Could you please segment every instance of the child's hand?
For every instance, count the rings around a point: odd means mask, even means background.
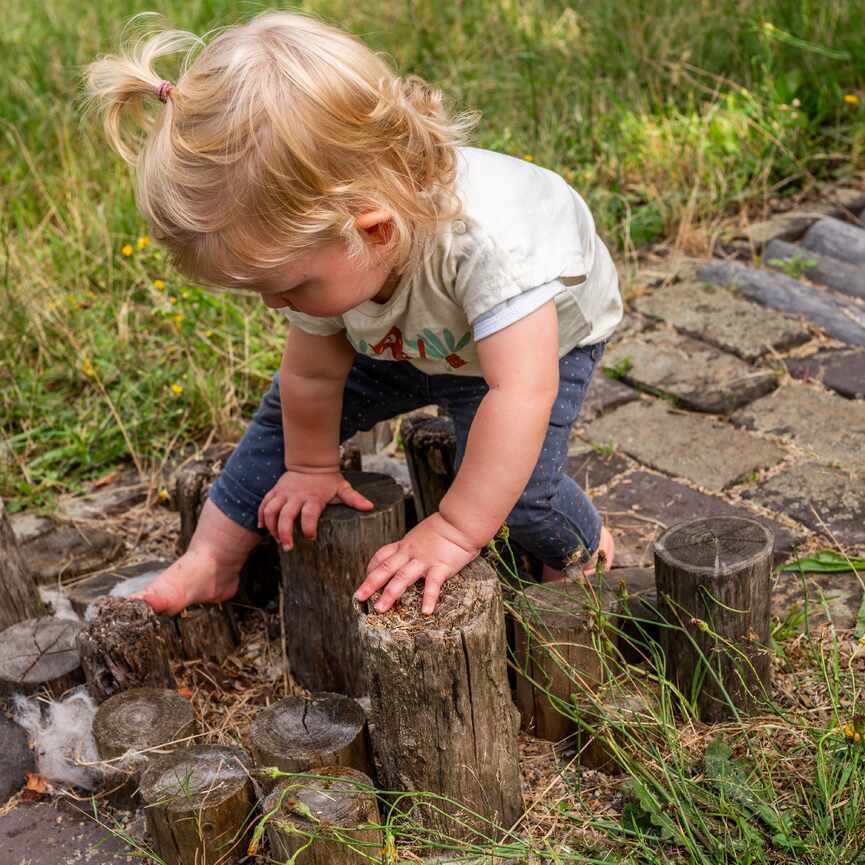
[[[341,503],[360,510],[369,510],[375,507],[374,503],[356,491],[340,472],[310,474],[294,471],[287,471],[264,497],[259,508],[258,521],[259,528],[265,527],[282,546],[284,550],[292,550],[294,521],[299,515],[302,535],[311,539],[315,537],[318,518],[328,503]]]
[[[433,612],[444,582],[479,555],[480,549],[458,529],[449,523],[438,513],[433,513],[405,535],[401,541],[382,547],[373,557],[368,566],[366,578],[354,595],[357,600],[365,601],[375,592],[386,586],[375,606],[376,612],[386,612],[403,594],[409,586],[422,577],[426,578],[421,610],[426,615]]]

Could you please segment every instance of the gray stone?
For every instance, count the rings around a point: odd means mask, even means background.
[[[58,501],[57,514],[62,518],[74,521],[83,520],[99,520],[123,513],[147,499],[147,491],[144,484],[139,483],[128,485],[110,485],[82,496],[65,496]]]
[[[834,390],[843,396],[852,399],[865,399],[865,351],[854,351],[833,350],[818,353],[806,358],[790,358],[786,362],[790,375],[797,380],[815,380]]]
[[[806,526],[814,532],[823,536],[829,543],[862,549],[865,544],[865,476],[852,476],[840,470],[814,463],[804,463],[785,470],[745,493],[744,497],[772,510],[782,513]]]
[[[586,431],[592,441],[619,447],[640,462],[669,474],[681,476],[710,490],[722,490],[756,471],[777,464],[786,454],[777,445],[736,429],[726,422],[703,416],[677,411],[663,401],[643,400],[622,407],[591,424]]]
[[[77,580],[65,589],[65,593],[74,611],[79,615],[85,615],[89,607],[96,599],[105,595],[126,596],[145,587],[160,573],[171,565],[172,561],[159,559],[147,561],[115,568]]]
[[[850,629],[855,627],[863,595],[860,575],[852,572],[814,574],[778,573],[772,587],[771,614],[782,621],[793,619],[799,630],[818,627],[830,622],[837,629]]]
[[[382,473],[392,478],[402,487],[404,491],[410,494],[412,490],[411,481],[406,460],[379,453],[373,454],[361,454],[362,470]]]
[[[778,380],[770,370],[756,369],[738,358],[707,344],[668,330],[658,330],[622,340],[607,349],[603,361],[605,369],[614,371],[626,382],[650,391],[674,397],[679,405],[698,411],[726,414],[774,389]]]
[[[755,360],[771,348],[780,351],[805,342],[811,337],[798,321],[770,311],[744,299],[723,288],[694,281],[689,281],[667,285],[634,301],[635,306],[642,314],[668,322],[683,332],[748,360]]]
[[[849,296],[865,299],[865,268],[836,259],[825,256],[797,245],[774,239],[766,246],[763,257],[763,262],[770,267],[783,271],[782,262],[802,261],[802,274],[813,282],[822,284]]]
[[[747,428],[788,438],[799,447],[816,455],[819,461],[838,464],[853,471],[865,472],[865,403],[847,400],[796,382],[783,386],[770,395],[737,412],[733,417],[734,422]]]
[[[698,277],[708,282],[724,286],[735,286],[741,293],[763,305],[791,314],[803,316],[833,337],[851,345],[865,346],[865,315],[859,306],[815,289],[813,285],[804,283],[780,273],[753,269],[734,262],[713,261],[698,270]]]
[[[3,803],[25,783],[27,772],[35,772],[35,756],[28,744],[28,735],[24,729],[9,719],[0,710],[0,804]]]
[[[802,239],[802,245],[808,249],[826,256],[855,264],[865,264],[865,230],[832,217],[827,217],[817,222],[809,228]]]
[[[0,862],[6,865],[123,865],[141,861],[140,854],[98,823],[91,813],[65,799],[59,799],[55,802],[23,802],[0,818]],[[103,824],[112,825],[115,821],[103,813],[98,817]]]
[[[587,490],[606,485],[613,479],[629,469],[629,462],[620,455],[615,453],[601,454],[589,445],[579,449],[573,448],[569,452],[565,469],[566,473],[576,481],[582,488]]]
[[[92,527],[55,523],[51,529],[20,545],[22,555],[31,572],[38,581],[43,582],[66,579],[103,568],[120,557],[125,549],[122,540],[106,531]]]
[[[615,562],[611,577],[615,577],[618,568],[653,567],[653,544],[663,531],[676,524],[700,517],[717,516],[741,516],[753,519],[769,528],[775,536],[775,561],[786,561],[801,538],[779,523],[753,512],[746,507],[735,506],[717,497],[700,492],[668,478],[643,471],[635,471],[617,481],[608,491],[594,499],[594,504],[606,519],[606,523],[616,542]]]
[[[580,410],[579,420],[583,423],[588,423],[612,409],[638,398],[638,394],[632,389],[618,381],[611,379],[599,370],[592,378],[587,393]]]
[[[45,534],[54,528],[55,522],[49,518],[28,512],[20,512],[9,517],[10,525],[19,545],[27,543]]]

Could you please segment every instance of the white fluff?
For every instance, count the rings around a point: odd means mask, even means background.
[[[54,617],[61,619],[66,619],[76,621],[80,620],[64,591],[48,587],[39,587],[40,598],[52,608]]]
[[[89,790],[97,789],[102,779],[102,772],[97,765],[98,757],[92,733],[92,724],[97,707],[82,685],[73,691],[62,701],[42,701],[34,697],[13,695],[13,719],[29,733],[36,756],[38,774],[50,781],[73,784]]]

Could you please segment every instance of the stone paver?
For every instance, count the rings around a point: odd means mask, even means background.
[[[865,403],[843,399],[837,395],[823,392],[800,383],[790,383],[736,413],[733,417],[734,422],[747,428],[786,437],[804,450],[815,453],[820,462],[837,463],[844,468],[865,474]]]
[[[865,399],[865,351],[832,350],[818,353],[806,358],[789,358],[786,363],[791,376],[796,379],[820,381],[827,387],[850,399]]]
[[[779,619],[784,620],[793,613],[806,614],[808,628],[818,627],[830,621],[837,629],[849,629],[855,627],[863,595],[861,577],[852,572],[829,574],[814,574],[778,573],[773,584],[771,614]],[[805,630],[806,624],[804,617],[798,629]]]
[[[638,394],[633,389],[618,381],[611,379],[599,370],[593,377],[582,405],[579,418],[580,422],[585,423],[591,422],[603,414],[619,406],[638,398]]]
[[[0,710],[0,806],[26,782],[26,773],[35,771],[35,756],[28,744],[28,735],[24,729],[9,719]]]
[[[800,322],[746,300],[723,288],[694,281],[687,281],[668,285],[634,301],[635,308],[645,315],[668,322],[683,332],[750,361],[756,360],[770,349],[781,351],[805,342],[811,337]]]
[[[624,406],[587,426],[586,433],[593,442],[619,447],[640,462],[664,472],[686,478],[710,490],[720,491],[758,470],[778,464],[786,453],[775,444],[743,432],[722,421],[709,417],[677,411],[661,400],[642,400]]]
[[[865,230],[832,217],[828,217],[821,220],[810,227],[803,237],[801,243],[805,248],[826,256],[859,265],[865,264]]]
[[[815,463],[804,463],[783,471],[746,493],[744,497],[777,512],[782,513],[800,522],[832,544],[837,543],[848,549],[865,547],[865,476],[852,476],[842,471]]]
[[[618,341],[607,349],[603,361],[605,369],[614,370],[626,382],[674,397],[680,405],[698,411],[725,414],[771,391],[776,385],[776,376],[770,370],[756,369],[738,358],[700,341],[663,329],[644,333]]]
[[[786,527],[761,515],[751,512],[748,508],[734,505],[720,498],[700,492],[668,478],[638,470],[622,478],[605,493],[594,498],[594,504],[603,515],[616,541],[615,566],[620,567],[648,567],[654,564],[652,544],[665,529],[675,524],[699,517],[736,515],[752,518],[771,529],[775,537],[775,561],[785,561],[801,539]],[[615,577],[615,568],[610,575]]]
[[[65,519],[74,520],[97,520],[123,513],[147,499],[147,490],[145,484],[137,483],[129,485],[112,485],[85,495],[63,497],[58,503],[58,515]]]
[[[584,445],[571,446],[564,471],[571,477],[584,489],[596,488],[607,484],[616,477],[628,470],[630,466],[627,460],[618,454],[600,454],[594,448]]]
[[[865,269],[861,265],[849,263],[825,256],[797,245],[774,239],[765,248],[763,260],[767,266],[781,270],[784,262],[801,261],[803,268],[802,272],[810,281],[822,284],[850,296],[865,300]]]

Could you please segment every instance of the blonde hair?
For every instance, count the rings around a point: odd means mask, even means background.
[[[399,78],[387,62],[351,35],[304,14],[268,11],[245,23],[217,31],[210,42],[179,29],[145,34],[119,55],[104,56],[86,68],[88,107],[99,110],[110,145],[136,169],[136,200],[156,239],[167,248],[175,268],[195,281],[228,287],[248,286],[298,255],[327,241],[344,240],[350,255],[367,261],[368,247],[353,221],[360,213],[382,209],[392,216],[393,229],[381,251],[401,272],[417,264],[442,224],[460,215],[461,205],[455,194],[456,148],[477,120],[472,113],[450,118],[442,105],[442,94],[415,76]],[[157,98],[163,80],[153,68],[157,59],[182,52],[181,72],[161,104]],[[159,108],[155,115],[146,111],[148,102]],[[131,135],[127,118],[135,122]]]

